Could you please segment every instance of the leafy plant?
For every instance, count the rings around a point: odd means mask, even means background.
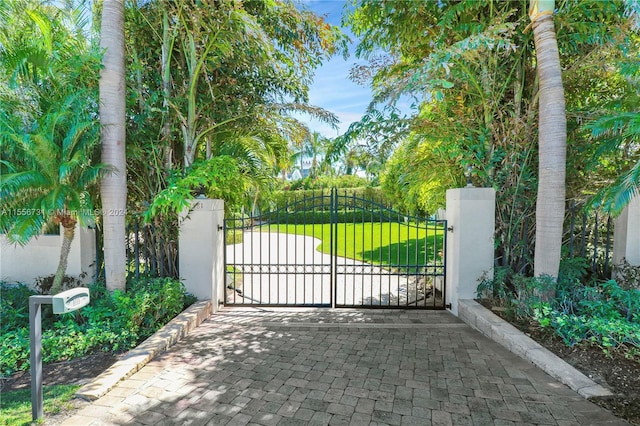
[[[614,266],[614,271],[616,280],[620,286],[626,289],[640,289],[640,266],[634,266],[628,263],[626,259],[623,259],[621,263]]]
[[[138,281],[130,282],[128,292],[116,291],[109,293],[102,284],[90,285],[91,303],[80,311],[58,316],[49,315],[49,321],[43,321],[43,359],[44,363],[70,359],[96,351],[106,351],[121,352],[131,348],[152,334],[196,300],[193,296],[186,293],[184,286],[180,281],[169,278],[143,278]],[[7,375],[13,372],[29,368],[29,340],[28,313],[25,321],[23,310],[28,304],[29,291],[23,285],[5,290],[3,286],[2,311],[3,324],[1,338],[4,343],[0,348],[0,375]],[[4,319],[13,326],[5,328]],[[17,313],[15,318],[10,317],[13,313]],[[14,290],[16,294],[6,295]]]
[[[219,156],[206,161],[198,162],[188,169],[183,177],[174,177],[170,182],[167,188],[159,192],[145,214],[145,220],[149,221],[158,214],[175,214],[179,213],[189,206],[189,200],[193,200],[199,191],[211,198],[221,198],[234,204],[241,197],[246,186],[246,177],[238,167],[234,158],[226,156]]]
[[[0,283],[0,318],[3,318],[0,322],[0,335],[9,331],[23,327],[28,327],[29,323],[28,298],[36,293],[24,284],[13,285],[4,283]]]
[[[551,330],[569,346],[580,344],[592,344],[601,347],[605,352],[620,351],[630,358],[636,357],[640,348],[640,290],[632,288],[623,288],[614,280],[598,283],[584,282],[587,272],[586,261],[582,259],[563,260],[555,298],[543,304],[539,295],[555,284],[547,278],[530,278],[502,269],[497,269],[493,280],[483,279],[478,287],[478,297],[491,299],[492,303],[506,307],[506,314],[516,319],[534,323]]]

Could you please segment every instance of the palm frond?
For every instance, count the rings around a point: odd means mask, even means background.
[[[32,238],[36,237],[41,234],[46,221],[42,215],[21,215],[12,217],[15,219],[8,224],[2,223],[3,231],[6,235],[9,242],[24,245]]]
[[[48,177],[36,170],[29,170],[8,174],[0,175],[0,189],[3,193],[5,197],[10,197],[23,191],[36,192],[42,188],[49,186],[51,182]]]
[[[623,210],[631,201],[635,197],[640,197],[640,161],[638,161],[631,169],[622,175],[610,186],[598,192],[591,201],[591,205],[601,209],[616,216],[620,214]]]

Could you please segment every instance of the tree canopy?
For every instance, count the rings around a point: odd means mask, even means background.
[[[358,48],[359,57],[366,61],[354,69],[352,78],[372,85],[375,96],[371,109],[407,95],[415,102],[409,126],[400,133],[402,141],[383,172],[382,184],[404,208],[432,212],[443,204],[446,188],[464,185],[466,171],[470,170],[474,185],[494,187],[497,192],[497,256],[500,264],[520,271],[532,263],[533,217],[537,185],[537,105],[539,89],[532,33],[529,28],[528,1],[456,1],[398,2],[379,0],[356,0],[345,21],[362,41]],[[568,140],[567,195],[569,199],[583,201],[594,193],[594,189],[611,181],[595,183],[585,175],[616,158],[597,156],[592,137],[583,125],[595,117],[592,113],[624,93],[624,79],[609,64],[638,53],[637,32],[633,31],[623,2],[577,1],[557,1],[556,29],[567,99]]]

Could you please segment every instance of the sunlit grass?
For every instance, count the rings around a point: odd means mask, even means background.
[[[443,229],[431,226],[427,229],[419,227],[391,222],[385,223],[368,223],[337,223],[337,255],[370,263],[375,264],[417,265],[439,259],[442,255],[443,247],[442,243]],[[330,244],[331,238],[329,224],[282,224],[263,226],[262,231],[290,233],[315,237],[323,242],[316,248],[321,252],[329,254],[331,250]]]
[[[3,391],[0,397],[0,425],[5,426],[31,425],[32,421],[31,404],[31,388],[8,392]],[[75,393],[81,387],[76,385],[60,385],[56,386],[45,386],[43,390],[43,408],[45,419],[47,415],[54,415],[73,408],[71,401]]]

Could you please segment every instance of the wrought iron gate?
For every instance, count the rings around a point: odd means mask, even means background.
[[[226,258],[226,287],[225,304],[232,305],[343,307],[401,308],[445,309],[446,221],[404,215],[372,200],[333,189],[329,192],[291,200],[283,207],[258,216],[238,216],[225,219]]]

